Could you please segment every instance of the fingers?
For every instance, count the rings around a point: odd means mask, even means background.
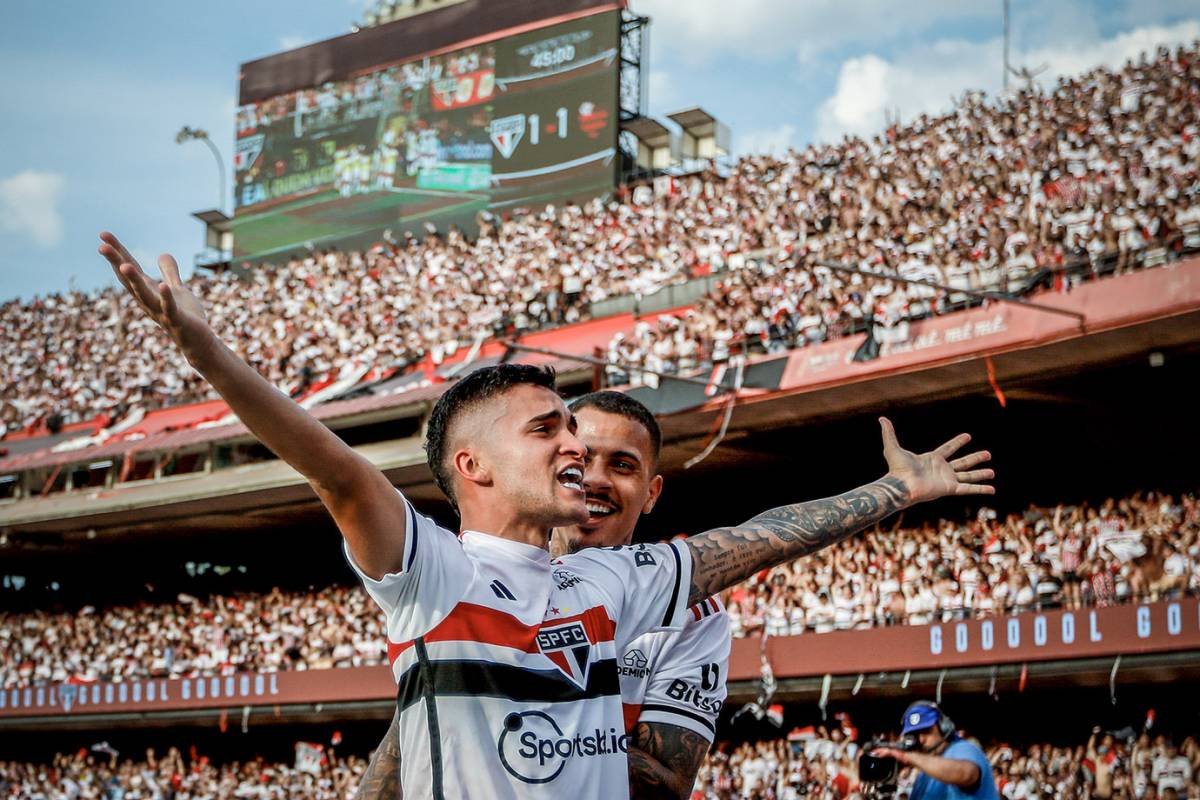
[[[955,495],[995,495],[995,489],[992,485],[981,484],[961,483],[957,485]]]
[[[121,264],[117,273],[123,278],[123,282],[136,299],[152,314],[157,314],[161,307],[158,297],[158,293],[145,274],[134,264],[126,262]]]
[[[123,263],[117,250],[109,244],[102,244],[97,250],[109,263],[121,284],[124,286],[127,291],[136,296],[132,286],[122,273],[120,268]]]
[[[136,260],[120,240],[115,235],[110,232],[105,231],[100,234],[100,239],[113,248],[117,254],[120,261],[137,264]]]
[[[170,320],[175,320],[177,313],[177,306],[169,284],[165,282],[160,282],[157,287],[159,300],[166,316]],[[170,258],[168,255],[159,259],[161,265],[163,258]]]
[[[110,244],[106,243],[99,246],[98,251],[110,264],[114,270],[118,270],[123,261],[117,249]]]
[[[968,470],[991,459],[991,453],[985,450],[976,452],[949,462],[950,467],[957,472]]]
[[[895,433],[894,427],[889,419],[885,417],[880,417],[879,420],[881,427],[885,451],[893,449],[901,449]]]
[[[994,470],[990,469],[983,469],[973,471],[957,472],[955,478],[961,483],[976,483],[981,481],[994,479],[995,475]]]
[[[971,435],[965,433],[957,436],[938,447],[934,452],[938,456],[945,459],[959,450],[971,441]]]
[[[166,281],[171,286],[182,286],[178,266],[176,260],[169,254],[163,254],[158,257],[158,263],[160,270]]]

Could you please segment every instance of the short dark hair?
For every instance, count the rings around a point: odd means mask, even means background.
[[[595,408],[601,411],[625,417],[643,426],[651,439],[653,462],[652,467],[657,468],[662,445],[662,433],[654,415],[643,403],[624,393],[610,390],[605,390],[585,394],[571,401],[569,407],[575,414],[586,408]]]
[[[469,409],[520,385],[533,385],[556,391],[554,368],[520,364],[500,364],[474,370],[453,384],[438,399],[429,417],[424,448],[436,484],[453,503],[457,505],[452,486],[452,472],[445,463],[449,432],[456,418]]]

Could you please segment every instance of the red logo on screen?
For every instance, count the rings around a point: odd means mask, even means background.
[[[591,139],[595,139],[608,124],[609,112],[605,109],[597,106],[589,101],[579,105],[579,128]]]

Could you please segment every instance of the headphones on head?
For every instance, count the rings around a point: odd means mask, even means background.
[[[936,703],[931,701],[921,700],[913,703],[907,708],[904,714],[904,720],[915,712],[919,713],[923,709],[932,710],[937,716],[937,728],[941,733],[943,740],[950,741],[955,737],[957,730],[956,726],[953,722],[940,708]]]

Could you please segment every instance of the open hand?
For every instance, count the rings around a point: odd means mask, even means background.
[[[891,476],[901,481],[907,487],[909,505],[952,495],[989,495],[995,492],[994,487],[980,482],[993,479],[995,475],[992,469],[974,469],[991,458],[988,451],[978,451],[952,460],[948,460],[972,440],[969,434],[960,434],[929,453],[915,454],[902,448],[898,443],[894,429],[889,419],[880,417],[885,455]]]
[[[183,283],[180,277],[177,262],[168,254],[159,255],[158,263],[163,281],[155,283],[144,271],[116,236],[106,231],[99,235],[102,242],[98,252],[108,260],[120,282],[150,318],[156,322],[187,355],[196,347],[206,343],[211,334],[202,305]]]

